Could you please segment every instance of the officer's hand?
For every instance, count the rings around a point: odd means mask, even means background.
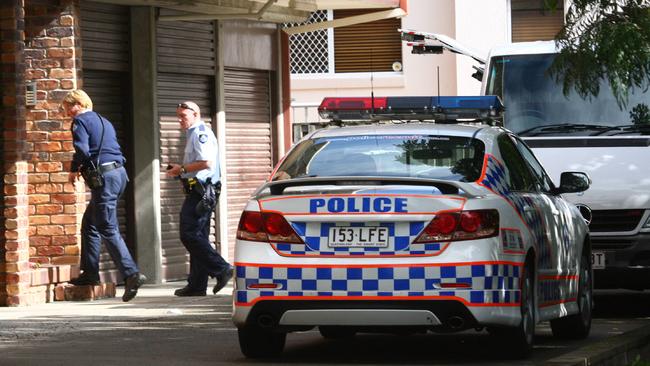
[[[80,174],[79,172],[70,172],[68,178],[68,180],[69,182],[74,184],[77,181]]]
[[[175,177],[180,175],[181,173],[181,166],[177,164],[170,164],[167,166],[166,175],[170,177]]]

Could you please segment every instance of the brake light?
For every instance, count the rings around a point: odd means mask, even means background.
[[[446,241],[468,240],[496,236],[499,230],[499,216],[497,210],[474,210],[468,211],[438,214],[424,229],[413,243],[426,243]]]
[[[302,240],[295,232],[291,226],[281,214],[273,212],[266,212],[244,211],[241,216],[237,233],[237,239],[255,241],[270,242],[293,243],[304,244]]]
[[[268,237],[264,229],[261,212],[248,211],[244,211],[241,216],[238,228],[237,235],[237,239],[256,241],[268,241]]]

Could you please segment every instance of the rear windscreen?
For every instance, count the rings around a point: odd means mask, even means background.
[[[451,136],[399,135],[390,135],[368,136],[363,135],[312,139],[303,141],[292,150],[279,167],[272,180],[295,178],[343,176],[376,176],[439,179],[468,182],[477,180],[481,173],[485,148],[483,142],[475,138]]]

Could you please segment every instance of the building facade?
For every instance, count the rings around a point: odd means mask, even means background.
[[[381,26],[372,24],[347,26],[340,29],[327,29],[316,32],[291,36],[291,88],[293,129],[297,138],[308,129],[300,124],[320,122],[315,108],[325,96],[371,96],[424,95],[479,95],[481,82],[471,77],[478,64],[470,58],[448,52],[438,55],[423,55],[411,54],[411,49],[400,41],[397,28],[402,28],[446,35],[486,56],[492,47],[501,43],[552,39],[562,26],[565,6],[560,1],[554,9],[545,0],[409,0],[406,15],[393,21],[390,31],[395,37],[384,36],[370,50],[358,46],[352,51],[335,47],[341,35],[356,34],[356,44],[371,44],[382,31]],[[337,61],[339,50],[348,58],[356,58],[364,61],[367,69],[338,68]],[[369,66],[395,46],[400,47],[400,52],[390,52],[394,68],[382,69]],[[315,60],[302,50],[317,47],[330,50],[327,60]],[[336,17],[336,11],[331,11],[318,18],[308,20],[314,22]],[[317,65],[327,64],[334,66],[329,68],[303,67],[310,62]],[[364,28],[374,30],[370,33],[364,32]]]
[[[337,7],[340,2],[251,0],[184,2],[148,0],[8,0],[0,2],[0,90],[3,102],[0,112],[1,207],[0,228],[0,305],[17,306],[50,301],[56,285],[69,279],[79,261],[80,249],[79,227],[89,194],[83,183],[71,184],[67,179],[72,152],[71,120],[62,114],[59,101],[72,89],[83,88],[92,97],[96,110],[114,123],[125,155],[130,184],[119,205],[120,230],[143,271],[154,283],[186,278],[188,258],[178,236],[178,215],[183,195],[177,182],[164,176],[166,164],[181,161],[184,138],[175,116],[175,104],[191,99],[200,105],[204,121],[212,126],[219,141],[224,187],[211,232],[216,246],[225,257],[233,258],[232,242],[242,208],[249,195],[269,174],[289,142],[288,38],[282,31],[282,23],[302,22],[321,6]],[[107,253],[102,253],[101,276],[104,281],[121,281]],[[356,7],[386,6],[387,1],[353,0]]]

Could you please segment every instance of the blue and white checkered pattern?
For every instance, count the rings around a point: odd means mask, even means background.
[[[519,279],[522,265],[514,263],[482,264],[460,265],[436,265],[373,267],[350,266],[346,267],[286,267],[259,265],[236,265],[236,285],[235,294],[238,305],[247,304],[259,298],[270,297],[326,298],[359,297],[457,297],[471,304],[517,304],[519,300]],[[470,285],[468,289],[440,289],[440,283],[462,283]],[[247,289],[251,284],[274,283],[278,285],[278,289]]]
[[[356,256],[373,255],[382,256],[405,255],[435,255],[443,248],[443,243],[411,243],[416,239],[427,223],[422,221],[412,222],[368,222],[360,223],[338,222],[299,222],[295,221],[290,223],[295,231],[306,244],[274,243],[274,247],[279,253],[289,255],[345,256]],[[337,247],[331,249],[328,245],[329,229],[335,226],[370,227],[377,226],[389,228],[389,244],[387,248],[369,247],[363,248]]]
[[[530,230],[535,239],[535,243],[540,244],[537,248],[539,257],[539,263],[540,268],[548,268],[551,263],[551,250],[545,230],[544,219],[539,209],[527,212],[524,212],[524,207],[528,206],[533,207],[539,207],[544,205],[536,200],[542,200],[534,195],[519,193],[510,191],[508,182],[506,169],[503,163],[491,155],[488,155],[486,173],[484,178],[481,184],[498,194],[511,203]]]

